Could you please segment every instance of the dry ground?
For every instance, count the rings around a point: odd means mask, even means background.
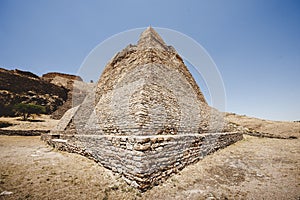
[[[232,113],[226,113],[224,118],[228,121],[238,124],[245,127],[256,131],[262,134],[266,134],[272,136],[294,137],[300,138],[300,122],[278,121],[274,121],[256,118],[243,115],[239,115]]]
[[[242,115],[236,119],[241,123],[249,122],[248,126],[255,126],[259,123],[262,128],[270,126],[266,131],[273,131],[277,134],[295,134],[299,139],[281,139],[261,138],[244,135],[244,140],[238,142],[207,157],[195,164],[188,166],[178,174],[174,175],[162,184],[142,193],[126,184],[119,176],[100,166],[96,163],[82,156],[54,150],[41,141],[38,137],[6,136],[0,136],[0,199],[129,199],[249,199],[300,199],[300,144],[298,123],[288,123],[275,128],[277,122],[271,122],[273,126],[254,118],[245,119]]]
[[[22,118],[18,117],[0,117],[0,122],[7,122],[13,124],[13,126],[10,126],[2,129],[15,130],[50,130],[57,124],[59,120],[57,120],[51,119],[49,115],[42,115],[40,116],[33,117],[35,118],[33,119],[37,121],[35,122],[25,121],[19,120]]]

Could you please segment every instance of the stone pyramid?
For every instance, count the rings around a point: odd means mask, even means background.
[[[91,158],[108,168],[120,174],[129,184],[142,190],[150,188],[189,164],[197,161],[206,155],[242,139],[242,133],[223,133],[217,132],[215,126],[220,118],[220,113],[214,109],[209,107],[197,84],[180,56],[173,47],[167,45],[153,28],[149,27],[141,35],[137,45],[130,45],[118,53],[114,57],[106,66],[96,86],[85,99],[82,104],[67,111],[57,126],[50,134],[41,137],[49,143],[59,149],[82,154]]]

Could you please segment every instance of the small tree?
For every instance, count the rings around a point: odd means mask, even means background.
[[[46,110],[45,107],[38,105],[32,104],[28,104],[21,103],[14,105],[14,109],[17,113],[17,114],[22,116],[24,121],[28,120],[29,117],[34,114],[39,115],[43,113],[45,113]]]

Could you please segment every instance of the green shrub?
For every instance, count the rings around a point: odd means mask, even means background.
[[[45,107],[43,106],[32,104],[28,104],[20,103],[15,105],[14,104],[14,109],[19,116],[22,116],[24,121],[29,119],[28,118],[32,115],[39,115],[45,113],[46,111]]]

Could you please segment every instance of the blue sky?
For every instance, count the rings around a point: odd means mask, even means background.
[[[278,120],[300,120],[300,36],[300,2],[288,0],[284,1],[268,0],[230,0],[224,1],[218,0],[196,1],[164,1],[158,0],[144,1],[140,0],[116,1],[66,0],[0,0],[0,66],[9,69],[17,68],[34,72],[39,75],[51,71],[57,71],[67,73],[76,73],[87,54],[98,44],[114,34],[130,29],[149,26],[170,28],[186,34],[202,45],[208,52],[216,64],[222,76],[225,86],[227,97],[226,111],[262,118]]]

